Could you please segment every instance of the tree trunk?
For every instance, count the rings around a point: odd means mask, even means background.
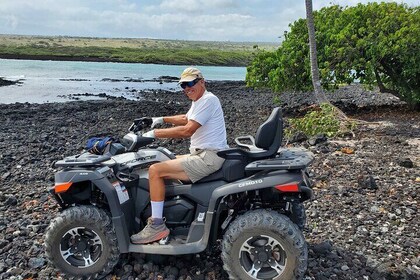
[[[376,81],[380,92],[383,93],[389,93],[397,97],[402,100],[402,97],[397,91],[386,88],[384,84],[383,83],[377,68],[375,66],[373,70],[376,78]],[[388,72],[387,74],[389,75]]]
[[[386,90],[385,86],[384,85],[377,69],[377,67],[373,67],[373,71],[375,75],[377,84],[379,88],[380,92],[385,92]]]
[[[323,103],[329,103],[324,92],[323,92],[320,81],[318,64],[317,61],[316,40],[315,39],[315,28],[313,15],[312,0],[305,0],[306,8],[307,23],[309,38],[310,57],[312,81],[314,89],[315,96],[318,104]]]

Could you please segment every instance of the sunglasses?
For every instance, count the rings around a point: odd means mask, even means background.
[[[187,87],[192,87],[196,85],[196,84],[202,79],[198,78],[192,81],[186,82],[182,82],[180,85],[182,89],[185,89]]]

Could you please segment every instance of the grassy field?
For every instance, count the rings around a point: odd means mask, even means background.
[[[0,58],[16,58],[39,59],[106,61],[142,63],[175,64],[217,65],[230,66],[246,66],[259,49],[268,50],[275,50],[279,46],[274,43],[236,42],[196,41],[170,40],[146,39],[116,38],[62,37],[5,35],[0,35]]]

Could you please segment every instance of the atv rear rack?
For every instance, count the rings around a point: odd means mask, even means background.
[[[313,162],[314,158],[313,153],[305,149],[299,148],[280,148],[276,157],[275,158],[252,162],[245,167],[245,170],[249,171],[264,170],[298,170],[303,169]]]

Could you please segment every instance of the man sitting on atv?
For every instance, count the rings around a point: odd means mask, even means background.
[[[153,242],[169,236],[169,230],[166,226],[163,217],[163,209],[165,197],[165,186],[164,179],[174,179],[195,182],[203,178],[220,169],[223,164],[224,159],[217,156],[217,151],[228,148],[226,137],[226,131],[223,111],[218,97],[206,90],[205,81],[201,72],[197,68],[189,67],[182,72],[179,82],[187,97],[192,100],[192,104],[187,114],[183,115],[169,116],[152,118],[152,128],[159,124],[168,123],[175,125],[174,127],[161,129],[154,129],[143,134],[143,137],[162,138],[187,138],[191,137],[190,154],[178,156],[176,159],[153,164],[149,169],[149,186],[152,211],[152,215],[148,220],[147,225],[138,233],[131,236],[131,242],[137,244],[144,244]]]

